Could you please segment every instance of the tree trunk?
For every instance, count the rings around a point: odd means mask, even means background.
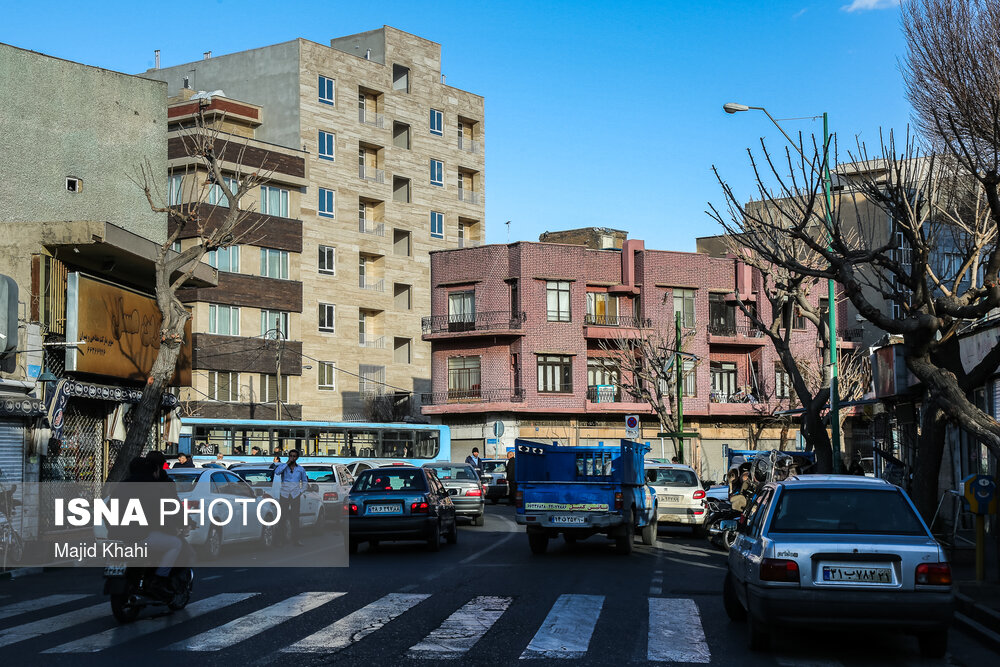
[[[911,494],[917,509],[929,524],[936,509],[938,498],[938,482],[942,458],[944,452],[946,432],[948,421],[945,413],[932,398],[923,405],[923,414],[921,420],[921,432],[918,440],[916,460],[913,472]]]
[[[815,454],[816,467],[812,472],[819,474],[834,474],[832,448],[830,438],[824,420],[821,415],[820,410],[826,401],[826,392],[820,392],[819,396],[813,399],[803,414],[806,436],[807,447],[812,449]]]

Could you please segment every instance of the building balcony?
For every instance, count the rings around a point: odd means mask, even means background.
[[[631,316],[619,316],[586,314],[584,318],[584,337],[589,338],[614,339],[619,338],[635,338],[641,335],[640,329],[644,327],[650,327],[652,323],[650,319]]]
[[[590,413],[613,412],[649,412],[649,405],[634,397],[629,391],[614,385],[592,385],[587,387],[585,407],[585,412]]]
[[[469,190],[459,189],[458,192],[458,200],[474,205],[482,205],[484,202],[484,198],[481,193]]]
[[[359,109],[359,120],[361,123],[379,128],[384,128],[385,124],[384,119],[384,115],[363,109]]]
[[[385,237],[385,224],[381,222],[377,222],[361,219],[363,220],[359,220],[359,232],[365,234],[369,234],[380,237]]]
[[[732,392],[727,392],[716,390],[711,391],[709,397],[710,403],[734,403],[753,404],[762,403],[757,388],[746,386]]]
[[[587,387],[587,401],[595,403],[606,403],[621,402],[623,392],[620,387],[613,385],[593,385]]]
[[[364,348],[385,349],[385,336],[376,336],[369,334],[359,334],[359,346]]]
[[[458,148],[460,150],[474,154],[478,154],[480,151],[479,142],[459,136],[458,139]]]
[[[359,279],[359,287],[364,290],[379,292],[384,292],[384,287],[385,283],[384,279],[374,280],[361,276]]]
[[[478,385],[468,389],[455,389],[446,391],[421,394],[422,405],[474,404],[491,403],[523,402],[525,393],[523,388],[504,388],[482,389]]]
[[[462,238],[459,238],[458,248],[465,248],[478,247],[482,245],[482,241]]]
[[[499,311],[488,311],[464,314],[431,316],[422,318],[423,339],[426,340],[474,335],[494,335],[505,332],[514,335],[520,335],[527,315],[523,312]]]
[[[359,165],[359,178],[369,182],[384,184],[385,182],[385,170]]]
[[[720,344],[762,346],[767,343],[764,332],[752,325],[731,325],[709,324],[708,329],[708,337],[709,343]]]

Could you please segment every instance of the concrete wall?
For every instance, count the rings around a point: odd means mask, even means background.
[[[63,220],[103,220],[155,241],[166,239],[166,216],[153,213],[141,190],[129,180],[147,160],[154,174],[162,176],[161,190],[166,185],[166,87],[159,82],[67,61],[0,44],[0,136],[2,140],[3,176],[0,180],[0,223]],[[80,178],[83,186],[77,193],[67,191],[66,177]]]

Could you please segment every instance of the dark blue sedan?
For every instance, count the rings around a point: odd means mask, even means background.
[[[457,528],[454,505],[447,491],[433,473],[421,468],[407,466],[378,468],[362,472],[355,481],[348,498],[349,523],[349,553],[356,553],[359,543],[366,541],[374,549],[380,541],[415,540],[426,541],[429,550],[438,552],[443,535],[449,544],[457,542]]]

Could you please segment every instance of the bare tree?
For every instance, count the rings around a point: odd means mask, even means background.
[[[164,391],[175,374],[179,355],[184,341],[185,326],[191,315],[177,293],[193,275],[207,252],[248,241],[257,228],[247,220],[254,207],[240,207],[244,196],[268,180],[270,173],[267,164],[245,165],[245,144],[236,144],[230,149],[228,137],[220,131],[219,126],[210,127],[201,111],[194,127],[182,135],[187,155],[198,159],[200,169],[188,169],[185,174],[188,185],[184,204],[171,203],[161,189],[163,174],[155,172],[149,163],[141,164],[133,181],[143,190],[152,211],[166,214],[171,224],[167,239],[157,250],[155,262],[155,297],[161,316],[159,348],[139,403],[134,409],[124,442],[107,481],[119,481],[127,475],[129,461],[141,454],[160,409]],[[207,201],[213,187],[229,203],[220,219],[207,219],[201,205]],[[174,241],[193,238],[193,243],[179,253],[172,251]],[[229,181],[224,177],[224,166],[235,180]]]

